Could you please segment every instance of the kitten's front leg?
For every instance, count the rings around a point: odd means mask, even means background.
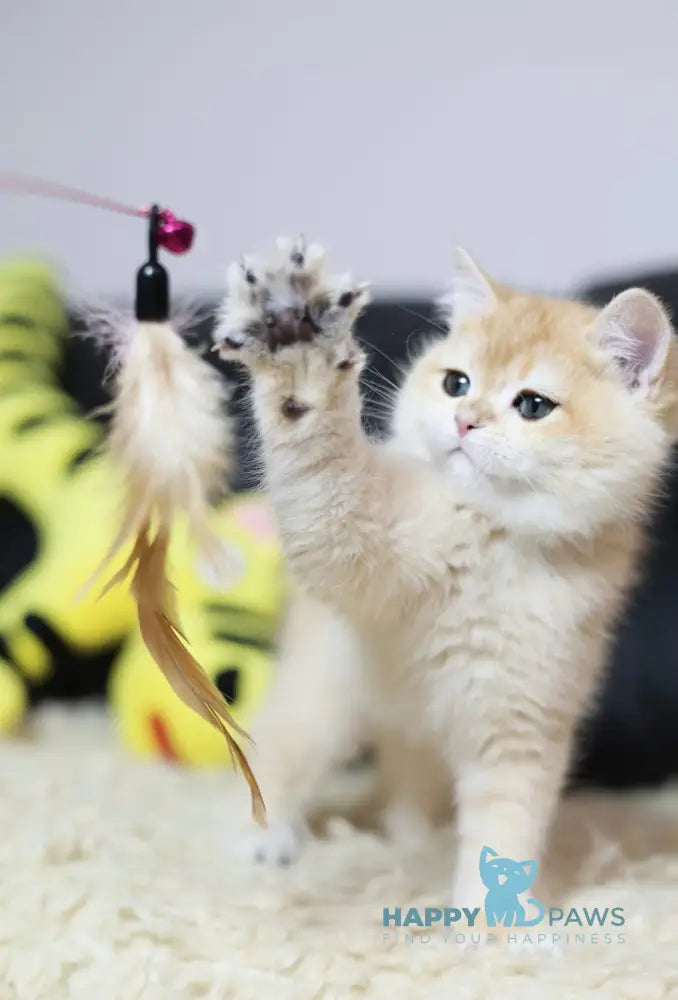
[[[541,861],[548,831],[569,762],[570,734],[554,739],[536,731],[531,737],[525,735],[519,740],[508,734],[487,740],[480,752],[456,763],[457,782],[456,791],[458,842],[456,867],[452,893],[452,906],[483,907],[486,893],[479,872],[481,853],[488,846],[501,857],[510,858],[517,862]],[[530,911],[528,919],[535,915]]]
[[[307,822],[319,804],[325,784],[333,772],[354,756],[360,745],[371,733],[367,720],[363,675],[363,655],[361,647],[349,628],[323,605],[295,588],[287,613],[280,641],[273,684],[251,728],[256,746],[251,761],[261,786],[270,824],[247,837],[246,845],[256,861],[274,864],[288,864],[298,856],[307,833]]]
[[[367,440],[361,428],[358,378],[364,354],[353,337],[353,325],[368,296],[364,287],[326,273],[321,248],[282,240],[273,256],[230,267],[227,294],[217,338],[220,356],[246,364],[252,375],[255,412],[262,436],[268,489],[277,513],[285,551],[293,572],[309,592],[350,613],[369,605],[397,617],[412,609],[413,594],[423,595],[433,575],[443,573],[450,546],[449,516],[451,507],[438,482],[430,486],[431,469],[391,455]],[[460,536],[466,537],[465,526],[460,526]]]

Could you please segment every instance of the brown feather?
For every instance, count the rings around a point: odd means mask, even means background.
[[[141,527],[130,556],[125,565],[112,580],[115,584],[132,572],[132,591],[136,599],[141,633],[148,650],[179,698],[189,707],[223,734],[235,764],[240,767],[250,787],[253,818],[264,826],[266,822],[265,807],[259,786],[243,751],[232,735],[231,730],[246,739],[250,739],[233,718],[224,697],[188,649],[178,623],[173,588],[167,576],[167,555],[169,536],[167,530],[159,529],[153,538],[150,524],[146,523]]]

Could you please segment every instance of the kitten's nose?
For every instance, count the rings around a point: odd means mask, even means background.
[[[478,416],[471,411],[465,410],[455,412],[455,419],[460,437],[463,437],[472,429],[482,426],[482,422]]]

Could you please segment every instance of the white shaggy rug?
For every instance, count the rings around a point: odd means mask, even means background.
[[[337,821],[328,839],[315,842],[296,867],[273,871],[249,866],[230,846],[247,808],[244,793],[231,774],[195,772],[128,759],[119,748],[105,716],[92,710],[51,708],[36,715],[31,733],[20,741],[0,745],[0,1000],[167,1000],[172,997],[253,1000],[340,1000],[344,998],[454,1000],[533,998],[678,1000],[678,795],[675,790],[632,796],[588,795],[570,799],[561,809],[548,865],[560,906],[568,884],[571,904],[625,907],[624,943],[569,943],[551,953],[503,944],[464,950],[438,932],[397,942],[381,928],[382,907],[443,905],[450,878],[452,831],[443,831],[431,842],[398,848]]]

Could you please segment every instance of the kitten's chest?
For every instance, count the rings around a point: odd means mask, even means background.
[[[428,658],[433,666],[438,661],[453,661],[459,672],[476,665],[478,661],[497,662],[505,658],[509,649],[523,644],[529,627],[534,628],[549,622],[558,603],[557,587],[546,573],[537,574],[530,562],[498,546],[488,546],[474,566],[462,571],[452,569],[446,582],[445,602],[441,611],[429,625]]]
[[[532,631],[564,634],[575,630],[590,613],[605,587],[601,577],[584,566],[550,559],[535,549],[522,549],[505,541],[487,544],[472,566],[461,570],[452,568],[447,579],[444,606],[436,621],[441,633],[454,634],[463,641],[467,649],[483,649],[492,635],[497,639],[516,640],[522,646]]]
[[[596,572],[586,567],[551,563],[530,553],[500,549],[488,552],[475,571],[464,576],[450,592],[450,598],[432,633],[424,669],[427,706],[430,714],[444,726],[449,722],[494,725],[524,709],[526,702],[541,706],[541,712],[572,708],[586,699],[601,665],[602,637],[606,623],[605,610],[607,587]]]
[[[538,558],[505,546],[489,544],[469,569],[451,568],[444,582],[443,599],[422,608],[404,626],[402,634],[392,633],[382,639],[382,663],[390,683],[398,676],[407,693],[407,704],[418,704],[428,712],[449,718],[450,703],[460,707],[463,713],[484,712],[488,703],[520,696],[528,689],[541,689],[545,698],[558,672],[563,673],[578,647],[582,621],[590,615],[595,595],[591,592],[585,575],[573,576]]]

